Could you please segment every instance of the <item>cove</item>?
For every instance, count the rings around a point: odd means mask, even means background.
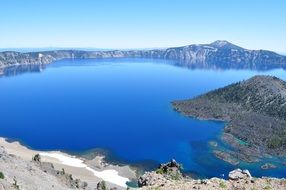
[[[211,90],[222,87],[237,81],[247,79],[257,74],[271,74],[286,80],[286,74],[284,70],[274,70],[262,72],[247,70],[224,70],[190,69],[176,66],[176,62],[161,60],[139,59],[80,59],[76,60],[65,60],[59,61],[40,69],[35,68],[9,69],[7,75],[0,78],[0,117],[1,121],[0,136],[12,139],[18,139],[34,149],[43,150],[83,151],[95,148],[102,148],[109,149],[121,158],[128,162],[150,160],[158,162],[165,162],[173,158],[182,163],[185,171],[193,171],[207,177],[218,177],[229,172],[234,167],[214,157],[208,142],[219,138],[224,126],[223,122],[202,121],[185,117],[174,111],[171,106],[171,101],[181,99],[191,98]],[[250,169],[255,176],[269,175],[279,177],[286,177],[283,167],[270,171],[260,170],[259,166],[243,164],[242,166]]]

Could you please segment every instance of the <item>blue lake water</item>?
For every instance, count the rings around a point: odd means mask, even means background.
[[[26,73],[14,76],[0,78],[0,117],[1,121],[0,136],[21,140],[25,144],[35,149],[44,150],[54,150],[81,151],[96,148],[105,148],[110,150],[120,158],[130,162],[134,161],[153,160],[159,162],[165,162],[173,158],[182,163],[186,171],[194,171],[206,177],[219,176],[227,173],[235,167],[217,159],[212,154],[207,141],[218,139],[224,125],[222,122],[202,121],[184,117],[172,109],[170,102],[174,100],[191,98],[211,90],[242,80],[247,79],[257,74],[271,74],[286,80],[286,72],[282,70],[275,70],[264,72],[245,70],[216,70],[188,69],[172,65],[172,61],[137,59],[124,59],[84,60],[65,60],[54,63],[48,66],[41,72]],[[259,166],[245,165],[240,166],[250,169],[255,176],[267,175],[281,177],[286,177],[285,167],[274,170],[262,171]]]

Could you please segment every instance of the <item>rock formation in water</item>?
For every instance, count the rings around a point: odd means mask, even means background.
[[[156,189],[161,190],[172,190],[176,189],[183,190],[197,189],[202,190],[219,190],[223,189],[228,190],[258,190],[262,189],[277,190],[286,190],[286,179],[266,178],[256,178],[252,177],[249,171],[245,170],[237,169],[230,172],[228,176],[228,180],[216,178],[206,179],[198,179],[196,180],[188,177],[184,177],[181,173],[176,172],[179,177],[174,178],[173,171],[178,171],[179,168],[170,165],[171,162],[164,165],[167,167],[163,172],[161,166],[155,171],[146,173],[138,179],[138,183],[140,187],[140,190],[152,190]]]
[[[77,59],[100,58],[144,58],[165,59],[176,60],[178,65],[193,68],[207,68],[220,69],[224,68],[232,69],[230,68],[239,69],[254,69],[263,70],[273,68],[286,68],[286,57],[270,51],[260,50],[248,50],[237,46],[226,41],[216,41],[210,44],[192,45],[181,47],[163,49],[147,50],[137,50],[123,51],[119,50],[111,51],[90,51],[68,50],[47,51],[41,52],[22,53],[10,51],[0,53],[0,68],[3,67],[20,64],[48,64],[58,60],[67,59]]]
[[[262,156],[268,154],[281,157],[286,157],[286,83],[278,78],[270,76],[256,76],[248,80],[236,83],[220,89],[215,90],[190,100],[176,101],[172,103],[175,110],[182,113],[187,116],[203,119],[212,120],[218,120],[227,121],[222,138],[231,145],[237,149],[236,151],[225,152],[218,150],[214,152],[217,157],[230,163],[236,166],[237,161],[236,159],[248,162],[255,162]]]

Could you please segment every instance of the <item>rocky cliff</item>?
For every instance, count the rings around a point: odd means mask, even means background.
[[[219,190],[223,189],[228,190],[261,190],[265,189],[270,190],[284,190],[286,187],[286,179],[266,178],[258,178],[252,177],[249,171],[245,170],[237,169],[230,172],[227,180],[218,178],[204,179],[198,179],[196,180],[188,177],[184,177],[180,170],[179,166],[176,162],[172,161],[168,163],[160,165],[157,170],[152,172],[148,172],[139,178],[138,183],[141,190],[176,190],[174,189],[183,190],[197,189],[202,190]]]
[[[112,51],[89,51],[67,50],[36,52],[27,53],[13,52],[0,52],[0,67],[9,66],[19,64],[48,64],[54,61],[64,59],[76,59],[99,58],[143,58],[166,59],[176,60],[178,65],[194,68],[218,68],[253,69],[257,69],[261,70],[273,68],[286,68],[286,57],[270,51],[260,50],[248,50],[237,46],[226,41],[216,41],[210,44],[191,45],[182,47],[152,50],[138,50],[122,51],[118,50]]]
[[[224,154],[221,152],[216,152],[216,155],[220,158],[224,159],[228,156],[232,156],[241,160],[249,162],[256,161],[258,157],[268,154],[284,157],[286,156],[286,83],[280,79],[270,76],[256,76],[248,80],[236,83],[220,89],[215,90],[190,100],[176,101],[173,102],[173,108],[185,115],[202,119],[228,121],[224,130],[223,139],[237,149],[236,153],[226,153],[231,155]]]

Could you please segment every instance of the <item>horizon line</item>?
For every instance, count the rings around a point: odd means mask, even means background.
[[[38,51],[42,51],[55,50],[53,51],[60,50],[81,50],[92,51],[90,50],[99,51],[114,51],[119,50],[123,51],[134,50],[154,50],[161,49],[176,48],[188,46],[193,45],[209,45],[213,43],[218,42],[220,41],[229,43],[237,46],[247,50],[262,50],[271,51],[280,54],[286,55],[286,51],[279,51],[267,49],[254,49],[256,48],[251,49],[243,47],[244,46],[237,45],[233,43],[226,40],[216,40],[209,43],[194,43],[186,45],[177,45],[165,47],[148,47],[120,48],[109,48],[89,47],[79,47],[73,46],[69,47],[59,46],[55,46],[35,47],[0,47],[0,51],[2,52],[7,51],[16,51],[27,50],[21,52],[28,53],[30,49],[32,53],[33,52]],[[36,51],[32,51],[33,49]]]

